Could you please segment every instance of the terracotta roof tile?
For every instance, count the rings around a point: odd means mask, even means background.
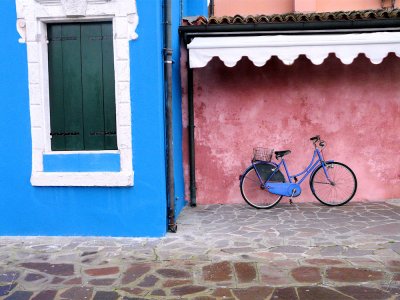
[[[384,19],[389,19],[400,18],[400,9],[382,9],[380,10],[348,11],[346,12],[341,11],[337,12],[311,13],[307,14],[297,13],[266,15],[257,15],[241,16],[241,15],[217,17],[212,17],[208,18],[201,16],[193,20],[185,19],[184,17],[183,24],[187,26],[206,25],[240,24],[280,23],[287,23],[310,22],[338,21],[343,20],[361,20]]]

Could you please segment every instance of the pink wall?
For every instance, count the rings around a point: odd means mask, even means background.
[[[333,11],[337,11],[341,10],[346,11],[356,10],[375,9],[381,9],[381,0],[354,0],[350,1],[346,0],[316,0],[316,11],[320,12]],[[386,0],[385,4],[388,8],[391,4],[391,0]]]
[[[321,66],[315,66],[304,57],[299,58],[292,66],[286,66],[277,59],[270,60],[263,68],[256,67],[246,59],[242,59],[235,68],[227,68],[216,57],[204,68],[194,70],[195,85],[194,104],[195,108],[196,170],[198,203],[243,203],[239,189],[238,175],[249,165],[252,154],[252,147],[257,146],[272,147],[276,150],[292,149],[292,154],[286,157],[289,167],[293,172],[298,171],[306,166],[313,150],[309,137],[319,134],[327,141],[326,158],[343,162],[351,167],[357,175],[359,185],[355,200],[378,200],[400,197],[400,158],[399,153],[400,137],[400,90],[397,85],[400,75],[400,59],[391,54],[380,65],[373,65],[363,56],[358,57],[352,65],[344,65],[332,54]],[[296,201],[316,201],[309,190],[308,179],[303,184],[303,193]],[[188,183],[187,148],[187,135],[184,142],[186,183]],[[183,99],[184,125],[187,128],[186,113],[186,99]],[[186,87],[185,78],[182,87]]]
[[[299,0],[245,0],[247,1],[239,0],[215,0],[215,16],[232,16],[237,14],[244,15],[277,14],[295,12],[317,12],[340,11],[362,10],[369,9],[377,9],[381,8],[381,0]],[[385,4],[388,8],[391,4],[391,0],[386,0]],[[399,7],[398,3],[395,7]]]
[[[294,11],[297,12],[314,12],[316,11],[316,7],[317,1],[315,0],[301,0],[303,1],[296,0],[298,1],[293,1],[294,3]]]
[[[233,16],[237,14],[244,15],[271,14],[279,14],[288,12],[293,11],[293,0],[271,0],[267,1],[263,0],[252,0],[248,1],[238,0],[214,0],[215,5],[214,8],[214,12],[215,16]]]

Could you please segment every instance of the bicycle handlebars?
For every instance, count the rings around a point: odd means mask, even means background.
[[[315,136],[309,139],[313,142],[313,143],[316,148],[317,146],[318,141],[319,143],[319,148],[320,146],[322,150],[326,145],[326,142],[322,140],[321,141],[320,135],[316,135],[318,136]]]
[[[315,143],[320,140],[320,136],[318,135],[316,136],[315,136],[309,139]]]

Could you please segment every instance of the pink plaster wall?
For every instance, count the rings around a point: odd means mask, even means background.
[[[358,10],[373,9],[381,9],[381,0],[354,0],[350,1],[346,0],[316,0],[316,9],[318,12],[337,11],[341,10],[346,11]],[[388,7],[392,4],[390,0],[387,0],[384,5]],[[398,5],[395,6],[398,7]]]
[[[245,0],[214,0],[215,5],[214,8],[215,16],[232,16],[238,14],[243,15],[278,14],[294,12],[317,12],[340,11],[345,11],[371,9],[377,9],[381,8],[381,0],[299,0]],[[385,0],[385,4],[388,8],[391,4],[391,0]],[[399,7],[398,2],[395,7]]]
[[[293,0],[252,0],[248,1],[238,0],[214,0],[215,5],[214,8],[214,16],[232,16],[237,14],[244,15],[271,14],[279,14],[288,12],[293,11]]]
[[[317,0],[294,0],[294,11],[297,12],[315,12],[316,10]]]
[[[292,153],[287,158],[288,166],[294,172],[306,167],[314,149],[308,138],[319,133],[328,144],[324,157],[343,162],[351,167],[357,175],[359,185],[355,200],[379,200],[400,197],[400,158],[399,154],[400,138],[400,90],[398,83],[400,76],[400,59],[391,54],[380,65],[373,65],[362,54],[350,65],[344,65],[332,54],[321,66],[314,66],[306,57],[301,57],[291,66],[286,66],[277,59],[272,59],[263,68],[256,67],[244,57],[235,68],[228,68],[215,58],[204,68],[194,69],[195,91],[194,97],[195,119],[197,199],[199,204],[218,203],[244,203],[240,194],[238,176],[249,165],[253,146],[273,147],[277,150],[291,149]],[[187,147],[187,101],[184,97],[183,103],[184,121],[184,143],[186,184],[188,184]],[[316,201],[309,190],[308,179],[303,184],[303,194],[295,201]],[[183,77],[184,95],[186,84]],[[186,58],[183,54],[183,67]]]

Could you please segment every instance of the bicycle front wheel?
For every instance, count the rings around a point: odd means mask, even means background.
[[[330,206],[340,206],[349,202],[355,195],[357,188],[357,180],[353,171],[347,166],[338,162],[330,162],[325,165],[329,178],[329,180],[327,177],[322,166],[319,166],[313,174],[310,180],[310,187],[313,194],[321,203]]]
[[[256,169],[257,167],[258,176],[254,166],[247,169],[241,178],[240,183],[240,189],[242,196],[247,203],[251,206],[255,208],[262,209],[268,209],[273,207],[281,201],[282,196],[273,194],[266,189],[263,184],[270,176],[276,167],[272,164],[266,163],[259,163],[255,164]],[[278,170],[272,177],[269,181],[275,181],[284,182],[285,180],[283,174]],[[262,182],[259,180],[258,174],[261,178]]]

